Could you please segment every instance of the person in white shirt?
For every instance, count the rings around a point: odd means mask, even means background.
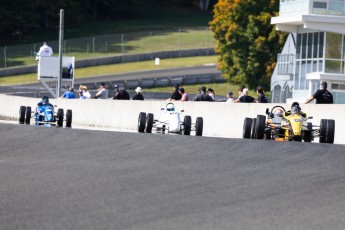
[[[227,93],[227,101],[225,102],[233,102],[234,101],[233,94],[231,91]]]
[[[86,86],[82,86],[83,92],[82,97],[81,95],[80,99],[91,99],[91,95],[88,91]]]
[[[39,58],[42,56],[51,56],[53,55],[53,51],[51,47],[46,44],[48,43],[44,42],[43,43],[43,44],[40,48],[40,49],[36,55],[36,61],[39,61]]]

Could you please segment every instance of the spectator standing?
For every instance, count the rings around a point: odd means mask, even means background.
[[[171,96],[171,97],[166,100],[170,101],[175,100],[179,100],[181,99],[181,95],[178,91],[179,87],[179,84],[175,84],[174,87],[174,91]]]
[[[144,100],[144,96],[142,94],[142,88],[141,87],[137,87],[135,90],[136,94],[133,96],[132,100]]]
[[[91,94],[88,92],[87,87],[88,86],[82,86],[82,96],[79,98],[84,99],[91,99]]]
[[[235,103],[240,102],[240,98],[244,95],[243,93],[243,89],[245,88],[241,87],[238,89],[238,95],[239,95],[237,99],[233,101]]]
[[[319,89],[311,96],[306,100],[305,104],[307,104],[313,100],[316,99],[316,104],[333,104],[333,97],[332,93],[327,90],[327,82],[322,81],[320,85],[320,89]]]
[[[117,100],[130,100],[130,97],[128,93],[125,89],[124,87],[121,87],[117,85],[115,85],[114,88],[115,93],[113,97],[112,98],[112,99]]]
[[[121,96],[121,99],[124,100],[130,100],[130,97],[128,93],[125,88],[126,87],[120,87],[119,90],[121,92],[119,92]]]
[[[258,95],[258,97],[257,102],[260,103],[267,103],[267,98],[264,93],[262,87],[258,86],[256,90],[256,91]]]
[[[74,93],[74,89],[75,88],[71,87],[68,89],[69,90],[64,93],[63,94],[60,98],[65,99],[72,99],[76,98],[75,94]]]
[[[79,97],[80,99],[83,95],[83,85],[80,85],[79,88],[79,93],[78,91]]]
[[[184,88],[179,88],[178,90],[181,95],[181,100],[179,101],[189,101],[190,99],[189,100],[189,95],[186,93],[185,92]]]
[[[108,97],[108,91],[105,86],[105,83],[101,83],[101,85],[99,87],[98,91],[95,96],[96,99],[107,99]]]
[[[211,97],[213,100],[214,102],[215,100],[215,92],[212,88],[208,88],[207,93],[210,97],[211,95]]]
[[[243,103],[250,103],[255,102],[255,99],[247,94],[249,94],[249,92],[248,88],[244,88],[243,91],[243,96],[240,97],[240,102]]]
[[[225,102],[233,102],[234,101],[233,94],[231,91],[227,93],[227,101]]]
[[[206,88],[207,87],[203,86],[199,89],[199,94],[196,96],[195,101],[214,101],[210,95],[206,94]]]
[[[47,42],[43,42],[43,44],[40,48],[36,55],[36,61],[39,61],[39,58],[43,56],[51,56],[53,55],[53,51],[51,47],[47,45]]]

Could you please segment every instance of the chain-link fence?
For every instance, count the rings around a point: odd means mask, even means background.
[[[64,56],[73,56],[77,59],[83,59],[130,54],[150,53],[154,52],[176,50],[181,50],[207,48],[211,48],[215,47],[215,41],[209,28],[205,28],[201,29],[188,29],[168,30],[141,32],[134,33],[118,34],[72,39],[64,40],[63,49]],[[6,68],[20,66],[31,65],[35,64],[35,53],[39,50],[41,43],[37,43],[33,44],[21,45],[14,46],[0,47],[0,52],[3,51],[2,56],[0,53],[0,68]],[[55,55],[58,55],[59,45],[59,41],[46,41],[52,47]]]

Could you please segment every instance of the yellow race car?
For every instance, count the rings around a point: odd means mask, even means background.
[[[281,106],[274,106],[270,111],[267,107],[266,112],[267,116],[259,115],[255,118],[250,118],[246,117],[244,121],[243,132],[243,138],[262,139],[281,141],[299,141],[310,142],[314,140],[314,137],[318,137],[320,143],[334,143],[335,124],[335,120],[329,119],[321,119],[320,126],[316,126],[307,120],[313,117],[307,117],[307,114],[301,111],[299,105],[295,106],[292,106],[291,110],[287,111]]]

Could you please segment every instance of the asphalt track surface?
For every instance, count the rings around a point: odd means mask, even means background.
[[[1,177],[0,198],[0,229],[68,230],[129,229],[147,230],[184,229],[263,229],[267,230],[298,229],[345,229],[345,146],[313,143],[280,143],[271,141],[149,134],[95,131],[60,128],[49,128],[0,123],[0,173]]]

